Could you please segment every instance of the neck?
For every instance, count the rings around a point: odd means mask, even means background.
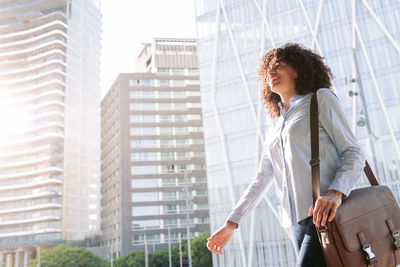
[[[282,106],[283,106],[285,113],[290,107],[290,100],[293,96],[297,95],[296,91],[294,90],[292,90],[288,92],[283,94],[280,94]]]

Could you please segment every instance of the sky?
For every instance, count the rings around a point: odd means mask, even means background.
[[[142,48],[141,42],[149,42],[155,37],[183,37],[196,38],[195,9],[194,0],[101,0],[102,26],[102,38],[101,97],[103,97],[109,89],[119,73],[131,72],[135,72],[135,59]]]

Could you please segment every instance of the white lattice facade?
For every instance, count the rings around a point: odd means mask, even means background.
[[[214,231],[222,225],[249,183],[255,175],[262,147],[263,136],[270,122],[264,106],[259,97],[260,84],[256,81],[261,56],[269,50],[290,41],[302,43],[324,56],[334,75],[333,88],[339,97],[369,162],[381,183],[389,185],[399,200],[400,150],[400,120],[395,116],[400,110],[400,94],[397,86],[400,76],[400,30],[398,23],[400,16],[400,3],[396,1],[373,1],[369,0],[351,1],[304,1],[300,0],[270,1],[262,0],[236,1],[197,0],[196,5],[199,63],[202,98],[211,231]],[[256,209],[244,219],[223,251],[224,255],[213,254],[213,266],[295,266],[296,257],[288,232],[281,228],[278,220],[281,207],[273,185]],[[364,175],[358,186],[368,184]]]

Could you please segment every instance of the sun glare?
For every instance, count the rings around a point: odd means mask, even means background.
[[[2,96],[0,96],[0,128],[1,126],[0,135],[0,143],[6,143],[17,135],[21,133],[25,130],[30,128],[31,124],[29,121],[30,117],[25,107],[21,106],[18,102],[14,101],[14,99]]]

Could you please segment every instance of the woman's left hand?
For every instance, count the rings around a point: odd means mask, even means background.
[[[317,227],[321,226],[325,226],[327,219],[330,223],[335,217],[337,208],[341,205],[342,201],[342,192],[335,190],[328,190],[324,196],[320,196],[317,200],[315,205],[315,209],[314,211],[312,205],[309,210],[309,216],[313,216],[313,222]]]

